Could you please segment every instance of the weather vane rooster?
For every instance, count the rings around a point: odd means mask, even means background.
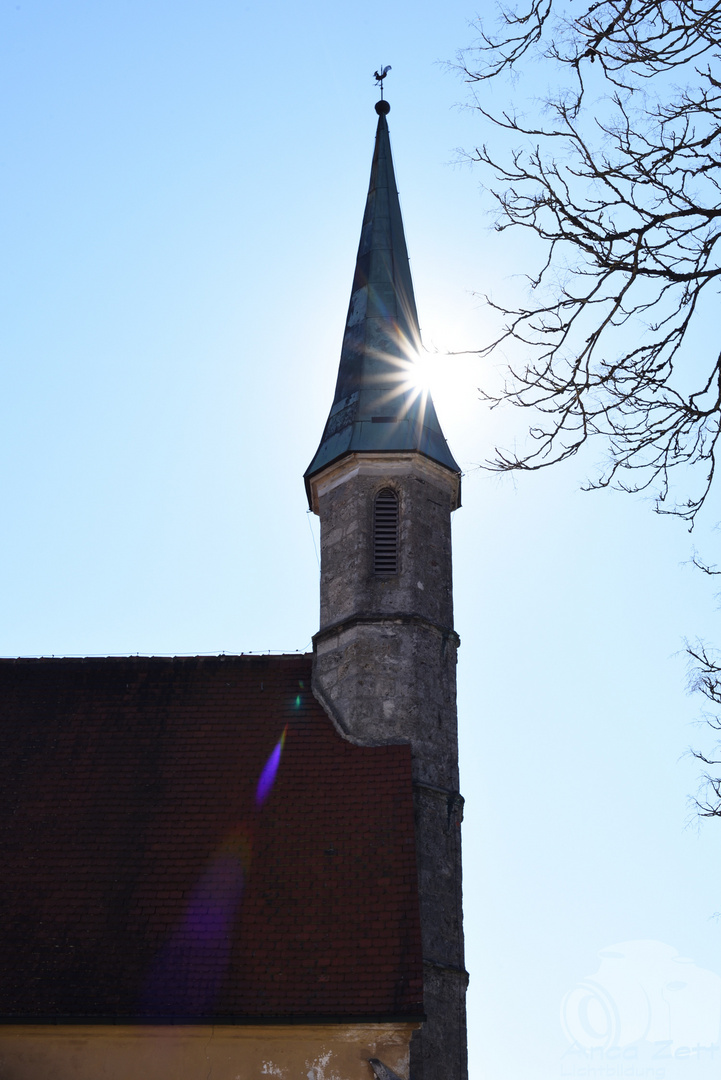
[[[381,101],[383,98],[383,82],[388,73],[392,69],[390,65],[383,67],[381,66],[380,70],[374,72],[374,76],[378,85],[380,86],[381,96]]]

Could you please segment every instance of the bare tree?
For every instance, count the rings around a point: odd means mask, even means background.
[[[721,411],[721,345],[716,311],[721,248],[721,3],[710,0],[598,0],[578,6],[571,0],[521,0],[521,10],[502,9],[495,34],[478,22],[478,42],[459,57],[466,78],[476,84],[478,109],[494,124],[510,133],[512,147],[505,157],[484,145],[471,155],[494,173],[498,229],[529,229],[544,245],[538,269],[530,276],[531,300],[515,308],[492,304],[503,315],[504,329],[485,352],[516,339],[523,361],[509,369],[503,392],[487,396],[493,404],[503,400],[535,411],[529,448],[520,454],[499,450],[490,465],[500,470],[537,469],[568,458],[594,437],[603,441],[607,464],[589,484],[653,493],[658,511],[676,514],[692,524],[712,485]],[[550,70],[559,86],[530,120],[510,108],[493,113],[480,82]]]
[[[711,649],[702,642],[687,646],[687,653],[690,662],[689,675],[689,687],[691,691],[701,693],[715,710],[721,710],[721,657],[716,649]],[[695,800],[697,811],[702,817],[721,816],[721,758],[715,755],[721,754],[721,716],[718,711],[704,713],[701,719],[720,735],[714,756],[692,749],[693,756],[708,768],[714,770],[715,775],[708,771],[702,776],[702,792]]]
[[[704,709],[700,719],[719,735],[711,756],[707,753],[691,749],[691,754],[706,767],[707,771],[702,775],[699,793],[694,800],[698,814],[703,817],[721,817],[721,756],[721,702],[721,652],[700,640],[693,643],[686,642],[686,653],[688,660],[688,688],[690,692],[701,694],[713,711]],[[704,562],[696,554],[691,560],[698,570],[711,577],[721,576],[721,570]]]

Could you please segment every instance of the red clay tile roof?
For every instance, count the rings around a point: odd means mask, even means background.
[[[258,1018],[407,1019],[422,1013],[421,957],[409,747],[357,747],[341,739],[310,691],[310,657],[259,657],[0,660],[0,866],[0,1017],[7,1019],[211,1018],[228,1021]]]

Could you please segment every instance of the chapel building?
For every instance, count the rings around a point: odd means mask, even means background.
[[[321,528],[321,606],[312,655],[0,660],[2,755],[0,759],[0,1076],[13,1080],[205,1080],[259,1080],[467,1080],[460,832],[463,802],[459,790],[450,515],[460,505],[460,471],[444,439],[430,395],[413,377],[420,334],[389,141],[386,101],[380,101],[372,168],[333,404],[317,451],[305,475],[307,495]]]

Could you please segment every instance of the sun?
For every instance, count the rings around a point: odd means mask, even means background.
[[[426,394],[431,391],[431,386],[433,379],[433,367],[431,355],[423,351],[417,351],[408,361],[408,367],[407,376],[410,387],[420,393]]]
[[[460,438],[464,440],[468,432],[476,432],[481,414],[479,385],[483,380],[478,353],[462,349],[457,352],[425,347],[420,340],[410,340],[397,332],[395,344],[397,351],[393,356],[390,352],[378,353],[378,358],[383,360],[387,373],[385,377],[387,389],[382,401],[401,418],[410,411],[423,423],[428,403],[432,402],[445,437],[453,442]],[[454,335],[441,335],[451,340]]]

